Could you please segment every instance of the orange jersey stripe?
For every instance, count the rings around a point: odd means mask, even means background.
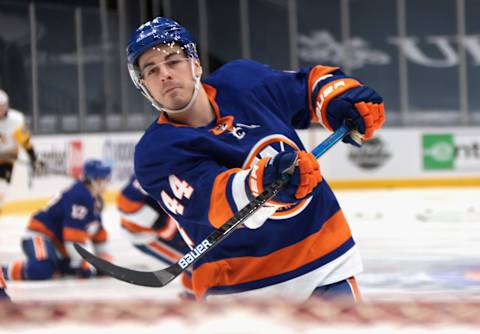
[[[350,229],[344,216],[342,211],[340,210],[325,222],[321,230],[299,242],[262,257],[247,257],[231,258],[202,264],[201,266],[194,270],[193,279],[193,286],[197,296],[202,296],[209,287],[234,285],[257,280],[263,279],[292,271],[321,257],[328,254],[338,248],[351,237]]]
[[[70,228],[64,228],[63,233],[64,241],[81,243],[85,243],[88,238],[88,235],[86,231]]]
[[[34,231],[39,232],[46,235],[52,239],[56,239],[55,234],[50,230],[41,222],[35,219],[31,219],[29,223],[27,228],[30,230]]]
[[[208,84],[204,83],[202,83],[203,88],[204,88],[210,103],[214,109],[215,114],[218,120],[220,117],[220,113],[218,105],[215,100],[216,94],[217,94],[216,89],[216,88]]]
[[[126,196],[121,193],[120,193],[117,198],[117,207],[122,211],[128,213],[132,213],[138,211],[144,204],[144,202],[140,202],[129,200]]]
[[[10,264],[8,268],[9,271],[8,274],[10,280],[23,280],[23,273],[22,275],[24,263],[22,260],[17,260]]]
[[[166,247],[159,243],[155,241],[148,244],[148,246],[158,251],[165,256],[169,257],[172,261],[177,261],[182,257],[179,254],[172,251]]]
[[[147,232],[151,233],[155,231],[151,228],[148,228],[140,226],[127,220],[123,218],[121,218],[121,224],[125,229],[131,233],[138,233]]]
[[[312,94],[314,87],[316,81],[323,76],[324,76],[338,69],[338,67],[332,67],[326,66],[318,65],[316,66],[310,70],[308,81],[308,103],[312,121],[317,122],[318,122],[318,119],[315,112],[315,107],[312,103]]]
[[[43,234],[49,237],[57,248],[63,255],[67,255],[66,249],[65,248],[62,242],[56,238],[55,234],[51,231],[41,222],[35,219],[31,219],[31,220],[27,228],[32,231],[38,232]]]
[[[91,237],[92,242],[95,243],[102,243],[107,241],[108,235],[107,231],[104,229],[100,229],[96,234]]]
[[[233,168],[235,169],[230,169],[218,175],[215,179],[210,199],[210,207],[208,215],[210,223],[217,228],[224,224],[225,222],[233,216],[233,212],[230,206],[227,198],[226,189],[227,185],[230,175],[241,170],[242,169],[237,168]]]
[[[3,275],[3,271],[1,269],[0,272],[0,288],[6,289],[6,283]]]
[[[33,239],[34,248],[36,259],[41,260],[45,260],[47,257],[47,255],[44,242],[43,241],[42,237],[36,236]]]

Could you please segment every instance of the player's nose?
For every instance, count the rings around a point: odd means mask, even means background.
[[[159,64],[159,76],[162,81],[164,81],[172,78],[172,74],[170,69],[168,69],[168,67],[163,64]]]

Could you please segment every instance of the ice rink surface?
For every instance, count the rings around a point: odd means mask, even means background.
[[[480,188],[420,188],[416,189],[396,189],[335,191],[347,218],[364,260],[364,272],[356,277],[365,301],[369,303],[400,302],[409,304],[420,301],[443,303],[447,302],[480,303]],[[178,281],[160,289],[138,287],[107,278],[88,280],[65,279],[42,282],[9,282],[8,291],[14,302],[109,302],[134,305],[140,301],[159,303],[177,303],[180,286]],[[119,226],[118,215],[114,207],[108,205],[104,213],[104,221],[110,234],[111,245],[116,263],[133,269],[146,270],[161,269],[163,265],[141,253],[131,246],[122,235]],[[20,239],[29,216],[12,215],[0,217],[0,263],[21,258]],[[203,333],[198,326],[193,330],[173,326],[175,330],[167,334],[190,333]],[[239,328],[222,331],[215,325],[216,330],[208,329],[207,333],[245,333]],[[318,326],[310,330],[283,331],[273,328],[275,333],[317,333]],[[357,328],[355,332],[384,332],[385,327]],[[478,322],[474,327],[461,328],[463,332],[479,332]],[[164,327],[143,327],[140,332],[149,333]],[[42,329],[25,327],[23,332],[42,333]],[[19,332],[19,328],[6,327],[0,330],[7,333]],[[136,324],[129,324],[114,332],[133,332],[128,328]],[[441,327],[436,329],[436,333],[449,332],[454,328]],[[336,328],[335,333],[342,333],[342,328]],[[265,319],[258,318],[257,327]],[[107,327],[98,332],[109,333]],[[89,326],[81,331],[98,328]],[[62,330],[70,330],[65,323]],[[109,331],[117,327],[108,326]],[[54,332],[50,327],[49,333]]]

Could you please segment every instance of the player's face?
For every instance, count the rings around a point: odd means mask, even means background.
[[[0,104],[0,118],[3,118],[6,114],[8,110],[8,105],[6,104]]]
[[[96,195],[100,195],[104,193],[107,187],[110,180],[108,179],[97,178],[95,181],[95,187]]]
[[[191,64],[191,58],[188,58],[179,46],[175,45],[159,45],[145,52],[139,59],[139,65],[142,75],[142,82],[158,103],[169,109],[178,109],[183,107],[190,101],[194,88],[195,82],[193,78]],[[200,64],[195,60],[194,68],[195,74],[200,74]]]

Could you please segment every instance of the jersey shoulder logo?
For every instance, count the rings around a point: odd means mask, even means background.
[[[226,132],[232,135],[236,138],[240,140],[244,138],[246,134],[245,129],[252,129],[260,127],[260,125],[249,125],[241,123],[234,123],[234,116],[224,116],[217,121],[217,125],[214,129],[210,130],[213,134],[218,135],[222,134],[222,133]]]

